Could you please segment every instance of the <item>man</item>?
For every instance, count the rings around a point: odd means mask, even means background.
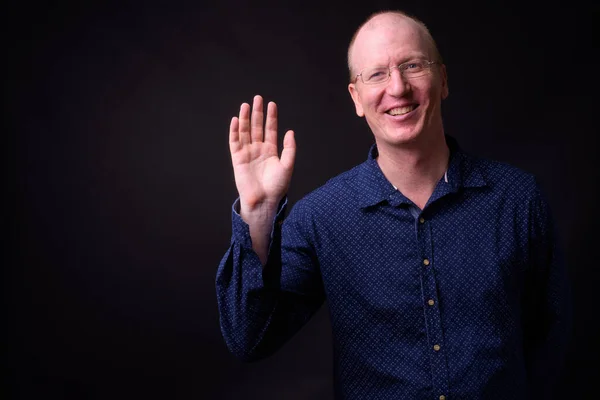
[[[440,104],[448,95],[447,73],[435,44],[424,24],[399,12],[386,12],[373,15],[359,28],[349,47],[350,91],[358,116],[365,117],[376,139],[366,162],[333,179],[298,202],[282,224],[296,150],[293,131],[286,132],[280,158],[277,149],[277,112],[275,103],[269,103],[264,127],[262,97],[255,96],[252,109],[245,103],[230,124],[230,147],[239,199],[234,205],[232,242],[219,267],[216,280],[222,332],[230,350],[242,360],[257,360],[274,352],[301,327],[327,299],[333,331],[336,399],[513,399],[548,398],[563,352],[568,314],[565,269],[557,257],[548,208],[532,176],[513,167],[468,156],[444,133]]]

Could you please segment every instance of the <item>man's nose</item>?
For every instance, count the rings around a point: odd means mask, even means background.
[[[397,67],[391,69],[390,76],[390,80],[388,81],[387,90],[388,94],[398,97],[400,97],[410,90],[410,85],[407,79],[403,77],[399,69]]]

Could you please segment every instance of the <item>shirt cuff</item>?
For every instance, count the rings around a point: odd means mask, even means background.
[[[239,213],[240,207],[240,198],[238,197],[234,202],[232,206],[232,242],[236,242],[245,248],[252,250],[252,243],[249,230],[249,226],[242,218]],[[272,240],[278,230],[279,232],[283,221],[288,201],[287,196],[285,196],[280,202],[273,222],[270,236]]]

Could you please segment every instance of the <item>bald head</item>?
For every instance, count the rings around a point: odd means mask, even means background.
[[[403,28],[414,30],[423,42],[426,47],[429,54],[433,61],[443,62],[434,40],[426,26],[419,20],[400,11],[387,11],[376,13],[370,16],[357,30],[353,36],[348,48],[348,65],[351,82],[358,72],[356,70],[356,58],[355,53],[356,47],[361,47],[362,41],[364,37],[391,29]]]

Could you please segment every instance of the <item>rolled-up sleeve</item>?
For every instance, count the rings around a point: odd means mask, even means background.
[[[282,200],[273,222],[267,262],[264,266],[252,248],[252,242],[248,226],[237,212],[238,198],[232,208],[232,235],[231,242],[218,268],[216,278],[216,288],[221,331],[229,350],[241,360],[250,361],[261,359],[273,353],[307,322],[324,301],[321,279],[312,249],[311,239],[303,229],[303,221],[306,217],[300,207],[294,207],[289,217],[284,220],[287,199]]]

